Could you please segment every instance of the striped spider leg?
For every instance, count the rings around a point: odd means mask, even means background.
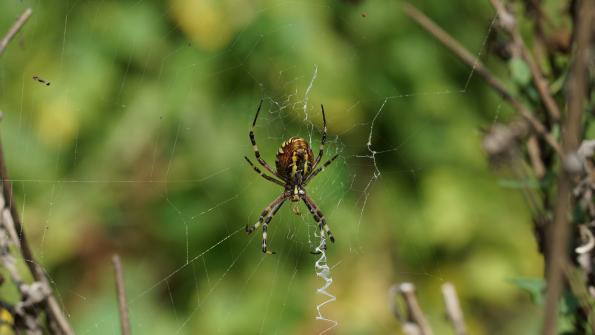
[[[324,153],[324,148],[327,136],[327,127],[325,114],[324,110],[324,107],[321,103],[321,109],[323,121],[323,130],[321,142],[319,150],[319,153],[313,165],[312,166],[312,170],[315,170],[322,158]]]
[[[327,161],[320,167],[315,170],[314,170],[307,176],[305,181],[304,182],[304,186],[306,186],[309,182],[312,179],[321,172],[325,170],[325,168],[329,166],[330,164],[334,162],[339,155],[337,154],[335,155]]]
[[[274,178],[261,171],[258,167],[253,164],[247,156],[244,156],[245,160],[250,164],[256,173],[257,173],[267,180],[272,182],[281,186],[284,186],[285,184],[277,179]]]
[[[253,148],[253,150],[258,161],[266,170],[275,176],[279,177],[279,176],[261,156],[261,155],[257,146],[255,137],[254,132],[255,125],[260,111],[262,106],[263,100],[261,100],[258,107],[256,114],[251,127],[249,135]]]
[[[274,254],[275,252],[268,251],[267,246],[267,231],[269,222],[271,221],[273,217],[287,199],[286,193],[284,193],[271,202],[262,212],[258,220],[255,224],[246,226],[246,233],[250,234],[257,229],[262,225],[263,232],[262,235],[262,249],[263,253],[270,254]]]
[[[318,225],[321,237],[323,240],[326,235],[332,243],[336,242],[324,215],[320,210],[311,197],[307,194],[303,194],[302,199],[308,209],[313,216],[315,221],[319,224]],[[326,243],[322,243],[322,248],[326,250]]]

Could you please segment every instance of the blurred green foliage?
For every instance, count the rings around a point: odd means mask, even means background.
[[[412,281],[417,285],[421,302],[437,334],[449,333],[438,287],[451,280],[457,287],[471,334],[530,334],[540,327],[539,311],[519,278],[541,277],[542,265],[531,231],[530,216],[518,189],[501,186],[510,176],[491,171],[480,148],[481,128],[508,117],[513,112],[467,67],[403,15],[396,1],[138,1],[76,1],[44,2],[23,0],[0,2],[0,31],[5,31],[26,7],[34,9],[31,19],[0,59],[1,136],[27,231],[37,258],[48,270],[73,325],[79,334],[118,332],[117,309],[110,257],[115,252],[123,257],[134,334],[316,334],[328,325],[315,319],[315,305],[324,299],[315,291],[323,282],[315,277],[312,250],[317,244],[314,221],[303,207],[297,217],[287,204],[272,221],[270,244],[279,254],[269,258],[260,253],[260,233],[246,237],[242,227],[256,220],[260,212],[281,190],[257,176],[242,159],[253,154],[247,132],[260,98],[266,103],[255,132],[260,148],[269,163],[283,139],[300,135],[312,141],[316,152],[322,124],[318,105],[325,104],[329,126],[329,152],[342,156],[307,188],[327,216],[338,241],[328,251],[337,300],[323,309],[326,316],[339,321],[335,334],[399,334],[400,326],[387,308],[388,289],[393,282]],[[503,64],[490,56],[485,43],[493,14],[487,1],[424,1],[415,3],[504,78],[526,81],[526,65],[517,63]],[[34,75],[52,82],[49,87],[31,79]],[[5,283],[1,293],[8,295],[10,290]],[[380,177],[372,179],[377,166]]]

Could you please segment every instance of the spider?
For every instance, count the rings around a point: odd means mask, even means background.
[[[286,200],[297,202],[302,200],[318,224],[321,237],[327,236],[334,244],[334,238],[324,216],[312,199],[306,192],[305,188],[310,181],[334,161],[339,155],[335,155],[320,166],[319,165],[323,155],[327,132],[325,113],[323,105],[321,107],[323,122],[323,130],[319,153],[315,160],[311,148],[304,138],[292,137],[283,142],[276,155],[276,170],[272,169],[270,165],[262,158],[257,146],[254,133],[254,128],[263,103],[261,99],[249,135],[256,158],[263,167],[275,177],[270,176],[255,166],[247,156],[243,156],[253,169],[257,173],[267,180],[284,188],[283,193],[275,199],[263,210],[255,224],[246,226],[246,232],[250,234],[262,225],[262,252],[268,254],[275,254],[267,249],[267,231],[268,225],[274,216]],[[323,239],[323,248],[327,247]]]

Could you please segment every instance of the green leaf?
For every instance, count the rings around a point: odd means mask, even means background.
[[[517,83],[522,86],[526,86],[530,83],[531,79],[531,74],[529,69],[526,63],[522,59],[518,58],[513,58],[508,63],[509,67],[513,80]]]
[[[521,289],[527,291],[531,296],[533,303],[542,307],[543,303],[543,292],[545,288],[545,281],[541,278],[514,278],[509,280],[509,282]]]

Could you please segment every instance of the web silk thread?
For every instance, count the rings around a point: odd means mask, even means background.
[[[324,282],[323,286],[317,289],[317,293],[324,296],[327,299],[316,306],[317,313],[316,320],[322,320],[330,323],[330,326],[319,333],[319,335],[323,334],[338,326],[338,321],[327,318],[322,313],[321,308],[330,303],[336,301],[336,297],[327,291],[333,282],[330,267],[328,266],[326,252],[326,239],[324,235],[321,238],[319,246],[316,248],[316,252],[320,254],[320,258],[315,263],[315,268],[316,276],[322,278]]]

